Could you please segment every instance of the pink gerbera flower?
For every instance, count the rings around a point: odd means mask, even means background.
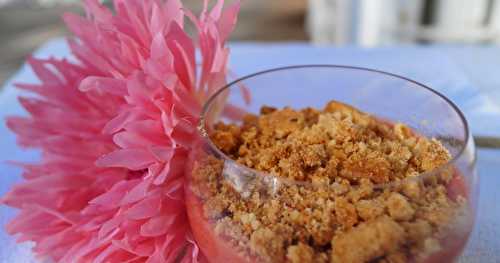
[[[209,12],[206,0],[201,15],[196,17],[183,8],[179,0],[160,1],[114,0],[115,14],[94,0],[86,0],[85,5],[87,13],[86,19],[69,13],[63,17],[76,38],[68,41],[77,64],[66,60],[30,58],[29,62],[40,80],[40,84],[19,84],[19,88],[36,93],[34,97],[20,98],[20,102],[29,113],[30,117],[10,117],[7,124],[17,135],[20,146],[39,148],[43,155],[38,164],[23,164],[25,180],[15,186],[2,200],[4,204],[20,209],[20,213],[6,226],[9,233],[18,235],[20,241],[35,241],[34,251],[38,256],[60,262],[168,262],[179,260],[186,262],[204,260],[191,236],[184,205],[183,182],[183,168],[194,134],[199,111],[203,101],[226,81],[228,50],[225,41],[235,24],[240,3],[235,3],[223,11],[223,0],[219,0]],[[197,30],[196,40],[187,35],[183,27],[185,18],[189,18]]]

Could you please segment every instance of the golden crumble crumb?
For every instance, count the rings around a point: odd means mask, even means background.
[[[254,230],[258,229],[260,225],[260,223],[258,219],[256,218],[255,214],[251,213],[246,213],[242,215],[241,215],[240,219],[242,224],[245,226],[247,226]]]
[[[368,178],[377,183],[384,183],[390,181],[391,167],[390,162],[385,158],[381,152],[373,152],[367,153],[358,151],[351,153],[350,158],[345,161],[343,168],[340,172],[340,176],[352,180],[358,181],[363,178]]]
[[[387,200],[386,205],[388,209],[389,215],[396,220],[409,220],[413,217],[415,212],[411,205],[406,198],[402,195],[398,193],[393,192]]]
[[[204,214],[206,218],[213,219],[219,218],[227,207],[228,205],[225,201],[225,200],[218,196],[217,197],[211,198],[207,200],[204,206]]]
[[[238,126],[232,124],[228,125],[222,123],[218,123],[215,128],[219,131],[217,133],[213,133],[212,139],[215,143],[215,145],[223,151],[229,153],[231,153],[239,147],[240,129]]]
[[[313,108],[306,108],[302,110],[301,111],[301,112],[304,116],[306,124],[309,127],[318,122],[318,120],[320,113],[319,111]]]
[[[243,232],[241,228],[237,226],[234,222],[228,218],[224,218],[220,220],[219,220],[214,229],[215,233],[220,236],[222,237],[231,239],[237,241],[235,240],[245,241],[246,237]]]
[[[327,103],[327,104],[324,108],[324,112],[328,112],[332,113],[337,112],[343,112],[351,114],[354,113],[360,113],[358,110],[351,106],[337,101],[331,101]]]
[[[401,123],[396,123],[394,126],[394,131],[396,135],[399,139],[404,140],[409,138],[413,136],[413,133],[410,128],[405,125]]]
[[[442,165],[449,161],[451,158],[449,152],[444,148],[440,142],[433,138],[429,140],[424,139],[420,139],[417,144],[416,147],[417,154],[416,158],[419,163],[419,167],[421,171],[429,171]]]
[[[286,108],[279,111],[275,111],[261,116],[258,121],[258,125],[263,128],[261,129],[263,134],[272,137],[279,139],[283,138],[288,135],[292,132],[296,130],[304,127],[304,117],[301,113],[294,110],[290,108]]]
[[[337,218],[337,219],[343,226],[348,228],[353,226],[354,225],[358,222],[358,216],[356,210],[356,209],[353,204],[349,203],[344,197],[338,197],[335,201],[335,210]]]
[[[408,234],[409,239],[416,243],[417,243],[423,240],[432,234],[432,227],[427,221],[420,219],[418,219],[414,222],[406,222],[402,224]]]
[[[304,147],[300,154],[302,158],[302,162],[303,162],[305,166],[312,167],[321,165],[322,163],[326,158],[327,157],[324,145],[318,144],[314,144],[316,145],[309,145]]]
[[[407,180],[407,181],[403,183],[403,188],[402,190],[404,194],[405,195],[409,198],[414,199],[412,200],[417,200],[421,197],[421,193],[422,189],[421,188],[420,181],[416,180]]]
[[[262,108],[261,106],[260,114],[265,115],[265,114],[269,114],[276,111],[277,109],[274,107],[267,106],[263,106]]]
[[[283,242],[284,242],[280,236],[275,234],[274,232],[267,228],[260,228],[252,233],[250,241],[250,248],[258,254],[270,259],[274,262],[281,262],[285,257],[285,251],[283,246]]]
[[[373,189],[374,185],[369,179],[363,178],[360,180],[360,184],[359,187],[353,189],[349,192],[348,196],[352,202],[357,202],[362,199],[369,197],[373,192]]]
[[[375,220],[363,223],[352,229],[336,236],[332,240],[332,251],[331,258],[332,262],[343,262],[347,263],[366,262],[388,254],[398,249],[398,248],[405,238],[405,231],[400,225],[388,217],[384,216]]]
[[[232,152],[237,146],[237,142],[235,137],[230,132],[222,131],[217,133],[213,136],[213,140],[216,142],[216,146],[225,152]]]
[[[314,250],[309,246],[305,244],[301,243],[298,243],[300,244],[290,246],[288,247],[286,256],[288,260],[292,263],[308,263],[315,262],[314,254]]]
[[[366,221],[377,218],[378,217],[384,213],[385,206],[384,205],[380,200],[376,199],[371,199],[373,200],[362,200],[356,203],[356,209],[358,214],[362,219]]]

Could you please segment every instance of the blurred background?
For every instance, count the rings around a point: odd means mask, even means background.
[[[500,0],[387,0],[381,1],[363,0],[243,0],[238,26],[232,36],[232,40],[249,41],[310,41],[315,44],[328,45],[355,45],[365,47],[405,44],[454,43],[500,43]],[[49,39],[67,34],[67,32],[60,18],[61,14],[67,11],[83,13],[78,0],[0,0],[0,86],[18,68],[29,53]],[[199,12],[202,0],[183,0],[184,5]]]

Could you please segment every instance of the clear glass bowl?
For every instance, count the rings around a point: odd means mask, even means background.
[[[309,65],[279,68],[256,73],[237,80],[222,88],[207,101],[200,119],[197,145],[190,155],[187,173],[186,196],[188,213],[194,236],[208,262],[247,262],[274,261],[269,258],[261,258],[249,244],[248,238],[224,235],[225,231],[239,231],[234,229],[224,229],[224,224],[219,224],[228,214],[207,203],[213,194],[207,185],[212,184],[219,185],[224,182],[231,185],[240,198],[247,199],[257,193],[269,203],[283,189],[294,187],[308,189],[323,187],[335,192],[331,185],[321,186],[292,181],[251,169],[237,163],[218,149],[210,139],[209,135],[215,123],[222,121],[229,123],[240,122],[244,113],[258,114],[261,106],[272,106],[278,108],[289,106],[295,109],[310,107],[321,109],[327,102],[334,100],[348,104],[389,123],[401,122],[411,127],[416,134],[437,139],[448,149],[453,159],[445,165],[431,171],[409,179],[376,186],[374,191],[398,191],[411,181],[426,186],[447,176],[453,178],[446,183],[446,191],[451,199],[461,195],[465,200],[465,204],[456,218],[444,230],[440,229],[438,244],[431,249],[407,255],[407,260],[414,262],[454,262],[462,251],[473,227],[478,196],[478,176],[475,169],[475,147],[464,116],[450,100],[428,87],[415,81],[389,73],[363,68],[328,65]],[[199,179],[200,171],[210,174],[210,178]]]

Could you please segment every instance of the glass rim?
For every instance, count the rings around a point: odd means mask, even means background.
[[[197,128],[198,135],[201,136],[213,151],[226,162],[228,162],[250,174],[276,179],[286,184],[306,185],[310,182],[300,181],[290,179],[269,173],[260,171],[241,164],[237,162],[219,149],[210,138],[205,124],[206,120],[205,117],[211,105],[221,93],[228,89],[245,80],[262,75],[275,72],[297,69],[312,68],[322,68],[347,69],[375,73],[406,81],[414,84],[419,87],[427,90],[444,100],[458,115],[465,131],[465,140],[459,151],[447,162],[429,171],[423,172],[415,176],[407,177],[401,180],[378,184],[374,184],[374,188],[385,188],[389,186],[397,185],[409,181],[418,180],[422,180],[453,166],[464,154],[471,140],[469,125],[462,111],[448,98],[444,95],[426,85],[412,79],[392,73],[376,69],[354,66],[330,64],[305,64],[299,65],[286,66],[268,69],[249,74],[232,81],[225,85],[210,96],[205,102],[200,113]],[[473,162],[476,160],[475,154]]]

